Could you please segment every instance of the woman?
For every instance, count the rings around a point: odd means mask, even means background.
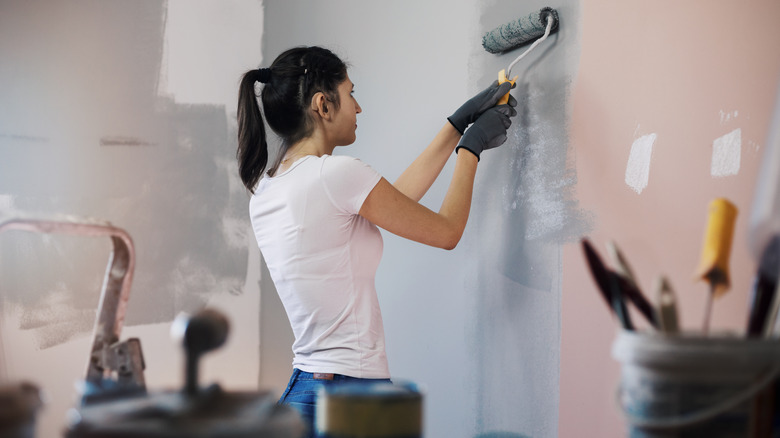
[[[383,326],[373,279],[382,253],[382,239],[377,226],[400,236],[435,247],[453,249],[461,238],[469,214],[474,178],[481,151],[502,145],[515,112],[513,97],[507,105],[494,105],[512,86],[495,83],[467,102],[452,115],[428,146],[393,185],[356,158],[331,155],[337,146],[351,145],[356,139],[356,117],[362,110],[352,94],[353,88],[345,63],[327,49],[316,47],[298,47],[280,54],[270,67],[247,72],[241,80],[238,107],[238,165],[243,183],[251,193],[250,214],[256,238],[295,334],[293,374],[280,402],[297,408],[311,429],[317,388],[332,381],[389,381],[390,376],[385,351]],[[456,164],[448,192],[438,213],[418,204],[455,149]],[[283,141],[277,159],[263,176],[269,161],[265,130],[255,91],[256,81],[262,83],[261,101],[267,123]]]

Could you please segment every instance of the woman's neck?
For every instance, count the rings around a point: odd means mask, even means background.
[[[325,142],[313,136],[302,140],[296,143],[289,148],[281,161],[279,170],[280,172],[285,170],[300,158],[311,155],[319,157],[332,154],[332,153],[336,146],[327,146]]]

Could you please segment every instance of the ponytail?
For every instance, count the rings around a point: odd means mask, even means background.
[[[314,93],[323,92],[339,107],[337,86],[347,78],[347,65],[329,50],[315,46],[292,48],[279,55],[269,68],[251,70],[244,74],[240,82],[237,115],[238,140],[237,157],[240,177],[245,187],[252,193],[267,167],[269,155],[265,129],[266,122],[282,141],[281,148],[273,165],[267,173],[272,176],[280,164],[288,148],[310,135],[313,131],[313,120],[307,109]],[[261,94],[262,105],[265,115],[265,122],[259,106],[255,86],[256,81],[264,84]]]
[[[238,142],[237,157],[240,177],[244,185],[250,192],[254,193],[254,188],[262,175],[268,161],[268,148],[266,138],[265,127],[255,92],[256,75],[254,70],[248,72],[243,76],[240,84],[237,113],[238,135]]]

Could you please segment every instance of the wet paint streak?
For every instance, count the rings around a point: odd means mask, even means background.
[[[51,142],[49,138],[37,136],[30,135],[12,134],[0,134],[0,139],[6,139],[26,142],[37,143],[46,143]]]
[[[545,91],[529,88],[528,84],[520,84],[515,88],[518,95],[526,95],[527,99],[510,130],[506,147],[512,150],[504,171],[509,179],[501,190],[504,197],[503,209],[508,215],[524,215],[522,228],[525,240],[564,243],[575,241],[592,228],[592,222],[587,212],[578,206],[574,193],[577,181],[576,172],[567,159],[568,140],[558,127],[564,120],[551,120],[539,112],[554,110],[535,103],[547,100],[560,101],[566,99],[566,88]]]
[[[100,138],[100,146],[129,146],[133,147],[138,146],[157,146],[157,143],[141,139],[141,138],[122,136],[108,136]]]

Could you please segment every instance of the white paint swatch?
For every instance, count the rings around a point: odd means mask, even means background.
[[[641,137],[635,140],[632,145],[625,174],[625,180],[626,184],[639,194],[647,187],[649,179],[650,165],[653,146],[658,134],[653,133]]]
[[[711,168],[711,175],[714,177],[722,177],[735,175],[739,172],[741,157],[741,127],[727,134],[714,140],[713,145]]]
[[[169,0],[164,3],[166,8],[163,53],[158,86],[160,95],[173,97],[177,103],[208,104],[224,105],[234,111],[237,82],[243,73],[262,59],[261,39],[253,35],[262,35],[264,6],[261,2],[249,2],[241,0]],[[267,65],[271,62],[263,60]]]

